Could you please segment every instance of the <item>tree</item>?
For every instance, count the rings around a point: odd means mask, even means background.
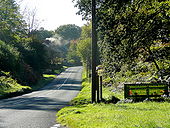
[[[113,1],[103,1],[97,2],[97,26],[99,41],[98,43],[100,48],[101,54],[101,61],[103,65],[105,73],[109,76],[114,77],[114,73],[120,71],[123,65],[128,64],[131,69],[140,61],[146,62],[147,61],[155,65],[155,68],[149,69],[158,73],[164,70],[168,71],[170,65],[166,62],[170,60],[169,55],[169,51],[166,49],[169,47],[168,43],[170,38],[168,37],[170,36],[169,18],[170,0],[163,1],[157,0],[140,0],[130,1],[115,0]],[[83,14],[83,16],[87,16],[91,13],[89,7],[87,0],[78,0],[76,6],[78,6],[80,10],[79,9],[79,14]]]
[[[50,57],[51,69],[53,70],[57,68],[63,67],[61,66],[64,64],[66,64],[66,58],[69,45],[69,42],[65,40],[61,37],[58,35],[57,34],[53,35],[51,38],[47,38],[45,42],[43,43],[46,45],[46,49],[48,53],[49,59]]]
[[[29,34],[29,36],[33,38],[41,41],[45,41],[47,37],[48,38],[49,38],[53,36],[54,34],[54,32],[46,30],[42,27],[38,30],[32,30]]]
[[[76,40],[72,40],[70,43],[70,44],[67,55],[67,59],[68,63],[70,63],[72,65],[81,65],[80,58],[77,53],[77,41]]]
[[[91,0],[73,0],[74,4],[75,2],[75,7],[79,8],[78,9],[77,15],[78,13],[78,15],[82,15],[82,18],[86,20],[91,20]],[[129,3],[133,0],[115,0],[113,1],[109,0],[111,1],[101,0],[94,0],[96,1],[96,5],[97,9],[103,8],[101,6],[101,4],[106,4],[107,2],[112,3],[121,3],[119,4],[125,3]]]
[[[0,40],[7,42],[5,43],[9,43],[12,42],[10,41],[15,39],[15,36],[20,35],[22,38],[25,34],[25,24],[22,19],[22,17],[19,12],[19,8],[15,1],[16,0],[1,0],[0,3],[0,13],[1,11],[0,16]]]
[[[48,55],[47,57],[47,50],[44,48],[47,47],[43,44],[42,37],[40,40],[38,36],[33,37],[29,37],[27,33],[28,31],[27,26],[21,15],[19,11],[19,8],[15,0],[1,0],[0,3],[0,20],[0,71],[4,71],[9,72],[12,76],[14,78],[20,83],[24,84],[35,84],[42,76],[43,71],[50,66],[50,60]],[[49,34],[48,37],[50,36]]]
[[[25,7],[23,11],[22,12],[23,18],[27,24],[27,29],[30,34],[32,31],[36,31],[39,27],[40,23],[40,21],[37,16],[37,11],[36,6],[34,9],[30,9],[26,7]]]
[[[84,67],[86,68],[87,72],[87,74],[91,73],[89,72],[91,67],[91,24],[88,24],[82,27],[82,29],[81,36],[79,40],[78,39],[77,48],[77,52],[80,57]]]
[[[67,25],[63,25],[58,27],[55,31],[56,34],[60,35],[63,39],[71,41],[69,40],[75,40],[79,38],[81,33],[81,28],[80,27],[73,24],[69,24]]]
[[[5,43],[6,42],[4,42],[0,40],[0,70],[7,71],[13,71],[14,73],[14,70],[17,66],[18,65],[19,57],[20,54],[17,50],[17,49],[10,45]]]
[[[134,1],[132,4],[121,6],[118,11],[117,8],[118,6],[113,7],[113,5],[108,2],[110,4],[104,4],[102,9],[98,12],[98,14],[100,21],[98,22],[100,27],[99,30],[102,34],[103,35],[105,35],[103,43],[108,45],[114,55],[115,56],[111,55],[112,60],[114,60],[118,62],[121,62],[120,67],[122,63],[132,63],[137,59],[139,59],[139,56],[145,57],[149,56],[150,58],[151,56],[150,61],[154,63],[157,70],[160,71],[160,67],[158,63],[160,58],[156,55],[160,55],[160,53],[155,54],[151,49],[160,43],[166,43],[162,40],[170,38],[168,32],[169,34],[168,26],[167,26],[169,22],[168,19],[169,2],[147,1],[137,0],[139,1]],[[107,45],[104,46],[102,49]],[[146,57],[144,60],[147,59]]]

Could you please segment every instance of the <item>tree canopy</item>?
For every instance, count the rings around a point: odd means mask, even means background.
[[[169,64],[170,60],[169,52],[170,32],[169,22],[170,14],[170,0],[138,0],[130,1],[115,0],[113,1],[97,1],[97,20],[96,25],[97,23],[98,39],[98,45],[100,49],[100,53],[101,58],[100,60],[103,66],[105,72],[107,76],[114,77],[114,73],[122,71],[123,66],[127,64],[130,71],[134,70],[134,67],[138,67],[140,62],[144,63],[142,64],[148,63],[152,65],[152,67],[148,67],[147,70],[141,70],[144,71],[149,71],[157,77],[165,76],[168,74],[170,66]],[[89,18],[91,13],[90,8],[89,1],[85,0],[77,0],[76,5],[79,9],[78,15],[79,14],[85,17]]]
[[[80,38],[77,43],[77,52],[79,57],[80,57],[83,64],[87,70],[87,72],[88,74],[91,66],[91,24],[86,24],[88,25],[84,25],[82,28],[82,30]]]
[[[63,39],[68,40],[75,40],[79,38],[81,33],[81,28],[78,26],[74,24],[68,24],[66,25],[62,25],[58,27],[55,31],[55,33],[56,33],[62,37]]]
[[[54,59],[50,55],[46,45],[44,44],[44,40],[50,37],[54,34],[53,33],[42,28],[38,30],[28,33],[29,31],[26,23],[23,19],[23,17],[20,13],[19,9],[19,5],[14,1],[16,0],[1,0],[0,3],[0,72],[10,72],[11,76],[15,79],[20,83],[24,85],[30,85],[35,84],[41,77],[42,79],[42,74],[51,67],[51,60]]]

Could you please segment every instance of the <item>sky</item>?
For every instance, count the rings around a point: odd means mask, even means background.
[[[82,21],[82,17],[78,15],[76,15],[76,13],[78,10],[78,9],[74,7],[74,3],[72,3],[72,0],[18,0],[22,10],[25,8],[32,10],[36,8],[36,17],[39,21],[40,25],[40,27],[43,27],[48,30],[54,30],[61,25],[70,24],[75,24],[81,27],[82,26],[86,23],[86,21]]]

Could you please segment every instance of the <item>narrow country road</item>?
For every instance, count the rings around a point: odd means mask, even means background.
[[[76,96],[81,88],[81,79],[82,67],[72,67],[70,68],[69,68],[64,72],[59,75],[53,82],[46,86],[42,89],[25,95],[7,99],[3,100],[0,100],[0,128],[52,128],[56,123],[56,112],[63,107],[69,104],[67,103]]]

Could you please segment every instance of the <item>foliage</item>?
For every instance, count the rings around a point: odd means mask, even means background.
[[[47,47],[44,42],[45,39],[51,37],[53,34],[53,32],[45,30],[42,28],[38,30],[28,33],[27,26],[27,25],[23,19],[19,11],[19,7],[15,0],[1,0],[0,3],[0,36],[0,70],[2,70],[6,72],[10,72],[12,78],[16,79],[19,84],[32,86],[30,85],[35,85],[38,80],[42,78],[42,75],[44,71],[49,70],[52,66],[51,60],[55,59],[51,57],[52,50]],[[62,67],[62,66],[58,67],[58,69]],[[56,69],[56,64],[55,67]]]
[[[33,84],[29,86],[24,86],[20,85],[17,81],[12,78],[9,72],[5,72],[1,71],[0,74],[0,99],[2,98],[6,98],[15,96],[29,92],[37,90],[43,87],[53,80],[57,77],[56,75],[48,74],[43,74],[43,77],[35,84]],[[62,70],[58,70],[58,73],[61,73]]]
[[[18,60],[19,62],[19,57],[20,53],[18,52],[16,48],[15,48],[11,45],[7,44],[4,42],[0,40],[0,69],[6,71],[4,70],[8,69],[12,71],[16,66],[17,68]]]
[[[155,72],[153,73],[157,78],[161,77],[163,80],[168,77],[170,64],[168,63],[170,59],[169,52],[168,48],[169,48],[170,31],[169,26],[169,20],[170,0],[163,1],[155,0],[145,0],[125,1],[116,0],[114,1],[97,1],[97,28],[99,40],[98,42],[100,50],[101,60],[100,58],[104,72],[105,78],[109,77],[114,78],[115,73],[122,71],[122,66],[127,65],[127,70],[133,70],[134,72],[134,67],[141,63],[149,62],[148,68],[150,72]],[[78,15],[79,14],[88,18],[91,13],[90,6],[87,0],[76,0],[76,5],[79,9]]]
[[[90,67],[91,61],[91,24],[88,24],[82,27],[82,29],[81,36],[79,40],[78,39],[77,47],[77,51],[78,55],[81,59],[82,62],[86,69],[89,70],[91,66]],[[88,74],[89,71],[87,71]]]
[[[91,39],[90,38],[86,38],[88,39],[80,40],[78,41],[77,50],[78,50],[78,54],[81,58],[82,62],[85,64],[89,64],[91,59],[91,54],[90,56],[91,50]]]
[[[75,40],[79,38],[81,33],[81,28],[80,27],[75,25],[76,24],[66,24],[68,25],[63,25],[58,27],[55,31],[56,34],[60,35],[63,39],[71,41],[69,40]]]
[[[128,63],[126,62],[132,63],[137,59],[142,59],[146,60],[147,59],[146,55],[150,57],[150,61],[154,63],[158,71],[161,69],[155,60],[160,58],[156,54],[160,55],[159,53],[155,54],[154,53],[150,48],[155,45],[155,41],[159,42],[157,44],[161,42],[164,43],[164,37],[168,38],[168,32],[167,25],[169,21],[168,20],[168,11],[169,6],[167,2],[160,2],[142,1],[138,0],[126,6],[125,5],[120,7],[119,12],[117,9],[117,5],[116,7],[108,2],[109,3],[110,7],[105,2],[102,7],[98,12],[99,18],[100,20],[101,18],[99,25],[100,26],[99,31],[103,34],[101,35],[105,34],[104,41],[103,43],[108,45],[108,47],[110,47],[112,54],[112,60],[118,61],[122,63]],[[102,44],[101,50],[102,49],[106,49]],[[167,56],[163,56],[168,59]],[[116,4],[119,5],[119,3]],[[109,24],[106,23],[109,22]],[[147,5],[149,6],[144,6]]]
[[[50,69],[53,70],[62,68],[62,65],[67,63],[66,60],[67,53],[69,48],[69,41],[65,40],[61,37],[58,35],[56,34],[51,37],[46,39],[44,43],[46,47],[45,49],[46,49],[48,55],[47,55],[50,60]]]
[[[81,65],[80,58],[77,54],[77,41],[74,40],[70,42],[70,44],[67,55],[67,59],[68,63],[70,63],[72,65]]]
[[[17,81],[12,78],[9,73],[10,72],[5,72],[1,71],[0,74],[0,96],[3,96],[10,93],[18,92],[22,92],[26,90],[30,90],[31,88],[28,86],[23,86],[17,83]]]
[[[37,73],[42,74],[44,70],[48,68],[50,64],[49,62],[50,60],[48,57],[48,56],[45,45],[43,44],[42,43],[42,42],[36,39],[37,40],[32,40],[28,45],[29,49],[27,49],[25,53],[23,53],[24,58],[25,62],[31,66],[33,70],[35,70]]]
[[[41,27],[39,30],[34,30],[29,33],[29,36],[33,38],[34,39],[36,39],[42,41],[46,40],[46,38],[48,38],[52,37],[54,33],[51,31],[45,30],[45,29]]]
[[[83,16],[83,19],[88,19],[92,16],[90,16],[91,12],[91,0],[73,0],[74,4],[75,2],[75,7],[76,7],[80,10],[76,13]]]
[[[15,36],[20,35],[20,36],[24,36],[25,32],[25,24],[22,19],[21,17],[22,17],[19,12],[19,8],[15,1],[16,0],[1,0],[0,3],[0,40],[7,42],[11,42],[11,40],[15,39]]]

